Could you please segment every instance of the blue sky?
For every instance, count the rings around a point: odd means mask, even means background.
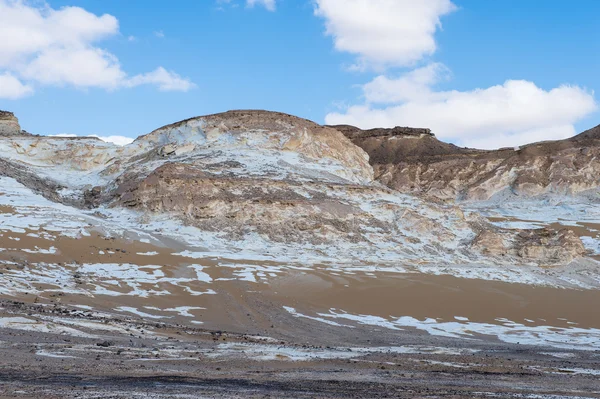
[[[407,125],[430,126],[440,138],[460,144],[488,148],[566,137],[600,123],[594,91],[600,86],[600,34],[597,29],[600,1],[547,1],[407,0],[257,0],[251,7],[246,0],[181,0],[176,3],[150,0],[66,0],[32,1],[0,0],[0,108],[15,112],[26,130],[41,134],[116,135],[134,137],[180,119],[232,109],[252,108],[282,111],[324,123],[350,123],[365,127]],[[6,50],[1,43],[17,43]],[[20,29],[6,28],[9,21]],[[30,37],[42,37],[33,44]],[[66,19],[72,26],[64,29]]]

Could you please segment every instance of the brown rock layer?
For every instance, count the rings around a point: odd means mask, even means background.
[[[22,132],[18,120],[13,113],[5,111],[0,110],[0,136],[13,136],[22,134]]]
[[[486,200],[499,193],[507,191],[513,194],[530,197],[550,193],[572,195],[597,188],[600,184],[600,125],[568,140],[535,143],[518,148],[506,148],[490,151],[462,148],[437,140],[434,136],[408,134],[390,129],[376,129],[380,132],[375,135],[357,128],[342,126],[337,128],[368,153],[377,180],[399,191],[438,197],[445,199]]]
[[[581,241],[568,231],[512,230],[496,228],[477,215],[467,214],[458,206],[400,194],[373,181],[373,168],[377,173],[377,179],[395,189],[448,198],[486,199],[507,187],[522,194],[535,195],[549,190],[575,192],[595,187],[599,175],[597,132],[588,132],[571,140],[533,144],[518,150],[481,151],[461,148],[438,141],[427,129],[394,128],[365,131],[348,126],[326,127],[290,115],[260,111],[231,111],[226,113],[194,118],[160,128],[124,147],[117,147],[98,140],[68,140],[49,137],[3,137],[0,141],[3,151],[0,174],[14,179],[50,200],[86,207],[124,207],[136,210],[144,222],[167,214],[174,224],[194,226],[205,232],[215,232],[228,242],[254,242],[259,251],[266,251],[277,242],[294,249],[310,251],[324,258],[343,256],[378,262],[382,259],[436,263],[466,263],[486,259],[490,262],[510,263],[566,264],[585,253]],[[5,112],[5,120],[12,122],[14,117]],[[360,146],[371,154],[371,166],[366,152]]]

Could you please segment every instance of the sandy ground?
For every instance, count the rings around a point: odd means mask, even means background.
[[[287,328],[273,328],[269,337],[185,327],[181,325],[91,312],[71,307],[2,301],[0,317],[17,321],[16,317],[32,321],[0,330],[2,368],[0,372],[0,393],[6,397],[42,398],[223,397],[314,397],[331,398],[354,397],[432,397],[471,398],[475,397],[590,398],[600,397],[600,361],[598,352],[557,350],[549,348],[508,345],[491,341],[442,338],[411,332],[394,332],[364,327],[346,330],[305,319],[300,320],[281,313],[274,317],[274,322]],[[298,332],[292,337],[288,331]]]
[[[165,239],[160,244],[131,237],[101,234],[89,226],[90,235],[67,236],[51,230],[14,229],[0,233],[0,398],[187,398],[240,397],[307,398],[377,397],[470,398],[600,398],[600,316],[593,305],[600,303],[600,290],[545,286],[450,276],[455,269],[439,269],[438,275],[371,265],[338,267],[335,262],[304,267],[276,262],[196,256],[179,243]],[[590,225],[577,232],[582,235],[595,233],[597,225]],[[507,271],[497,269],[498,279],[505,279]],[[14,212],[6,206],[0,212]]]

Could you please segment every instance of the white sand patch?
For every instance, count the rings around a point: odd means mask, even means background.
[[[170,318],[170,316],[163,316],[155,315],[143,312],[134,307],[121,306],[113,309],[116,311],[121,312],[126,312],[134,314],[139,316],[145,318],[155,319]]]
[[[298,312],[294,308],[285,306],[283,308],[289,313],[296,317],[304,318],[321,322],[327,324],[335,326],[343,327],[345,326],[341,324],[331,320],[329,320],[322,318],[310,316],[305,315]],[[348,327],[352,328],[351,326],[346,326],[344,327]]]
[[[356,315],[333,309],[328,313],[317,313],[317,317],[301,315],[293,309],[284,308],[296,317],[307,317],[318,321],[334,319],[339,320],[348,320],[364,325],[369,325],[394,329],[413,328],[427,332],[432,335],[466,339],[476,339],[478,335],[496,336],[499,340],[509,343],[526,345],[549,346],[564,349],[591,350],[600,350],[600,329],[584,329],[575,327],[535,326],[528,326],[507,320],[499,324],[468,322],[441,322],[431,318],[420,320],[407,316],[386,319],[378,316],[362,315]]]
[[[563,359],[574,358],[577,356],[575,353],[567,352],[539,352],[540,354],[554,357]]]
[[[51,352],[44,350],[38,350],[37,352],[36,350],[36,355],[54,358],[77,358],[74,356],[66,355],[62,353],[56,352]]]
[[[63,326],[49,322],[30,319],[22,317],[4,317],[0,319],[0,328],[14,329],[19,330],[39,332],[73,336],[89,338],[94,338],[95,336],[72,328]]]
[[[203,282],[208,283],[212,282],[213,280],[210,275],[209,275],[205,272],[203,272],[204,267],[200,265],[191,265],[188,267],[193,268],[196,274],[196,279]]]
[[[145,309],[154,310],[162,312],[173,312],[177,313],[181,316],[186,317],[191,317],[189,318],[196,317],[189,311],[196,310],[203,310],[207,309],[203,307],[183,306],[182,306],[171,308],[162,309],[157,307],[148,306],[144,306]]]
[[[224,343],[219,345],[216,351],[207,353],[207,356],[213,358],[241,358],[258,361],[271,361],[275,360],[286,361],[308,361],[318,359],[349,359],[361,357],[371,354],[431,354],[464,355],[476,353],[478,351],[469,349],[463,350],[450,348],[419,346],[368,347],[344,347],[320,348],[306,348],[277,345],[242,343]]]
[[[36,246],[35,249],[21,249],[21,251],[32,254],[56,254],[57,250],[54,246],[49,247],[51,248],[46,249],[42,249]]]

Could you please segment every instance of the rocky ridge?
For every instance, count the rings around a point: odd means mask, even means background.
[[[568,229],[507,229],[493,225],[476,212],[466,212],[457,205],[422,199],[410,194],[416,192],[483,198],[489,184],[470,170],[461,172],[445,163],[449,159],[460,165],[467,164],[485,174],[500,169],[505,159],[489,152],[462,149],[440,142],[426,130],[395,129],[390,132],[380,129],[364,133],[350,127],[328,127],[286,114],[262,111],[232,111],[224,113],[193,118],[165,126],[139,138],[128,146],[120,147],[94,139],[18,136],[0,137],[0,174],[12,178],[52,201],[93,211],[108,217],[116,212],[130,212],[141,225],[155,226],[156,220],[165,220],[164,231],[176,232],[183,226],[193,227],[197,246],[212,249],[218,247],[263,256],[267,251],[277,257],[308,263],[335,260],[341,262],[463,264],[467,263],[565,265],[587,254],[580,239]],[[480,181],[469,195],[464,195],[463,181]],[[453,175],[461,183],[451,184],[437,176]],[[428,174],[421,171],[422,165],[435,165],[436,172]],[[409,182],[418,182],[419,190],[406,188]],[[411,160],[401,161],[403,152],[413,154]],[[368,154],[352,142],[371,152],[371,167]],[[470,179],[461,179],[462,173],[470,174]]]
[[[577,196],[555,195],[555,202],[528,202],[444,201],[430,194],[397,192],[377,180],[366,153],[355,144],[367,139],[376,149],[378,140],[398,141],[400,145],[380,148],[377,156],[408,157],[434,151],[455,152],[453,146],[441,143],[426,131],[403,128],[363,132],[344,126],[349,135],[289,115],[259,111],[235,111],[193,118],[157,129],[123,148],[92,138],[65,138],[17,135],[0,138],[0,333],[2,366],[0,396],[61,397],[166,397],[181,396],[376,397],[430,395],[458,397],[558,395],[597,391],[600,319],[588,306],[600,300],[600,204],[591,200],[571,201]]]
[[[440,198],[446,200],[478,201],[499,198],[532,198],[550,195],[577,195],[596,190],[600,185],[599,175],[600,169],[600,126],[565,140],[535,143],[515,148],[505,148],[491,151],[463,148],[439,141],[433,136],[402,132],[397,129],[378,129],[378,134],[373,136],[372,131],[345,126],[332,126],[349,137],[357,145],[364,149],[369,155],[377,180],[398,191]]]

